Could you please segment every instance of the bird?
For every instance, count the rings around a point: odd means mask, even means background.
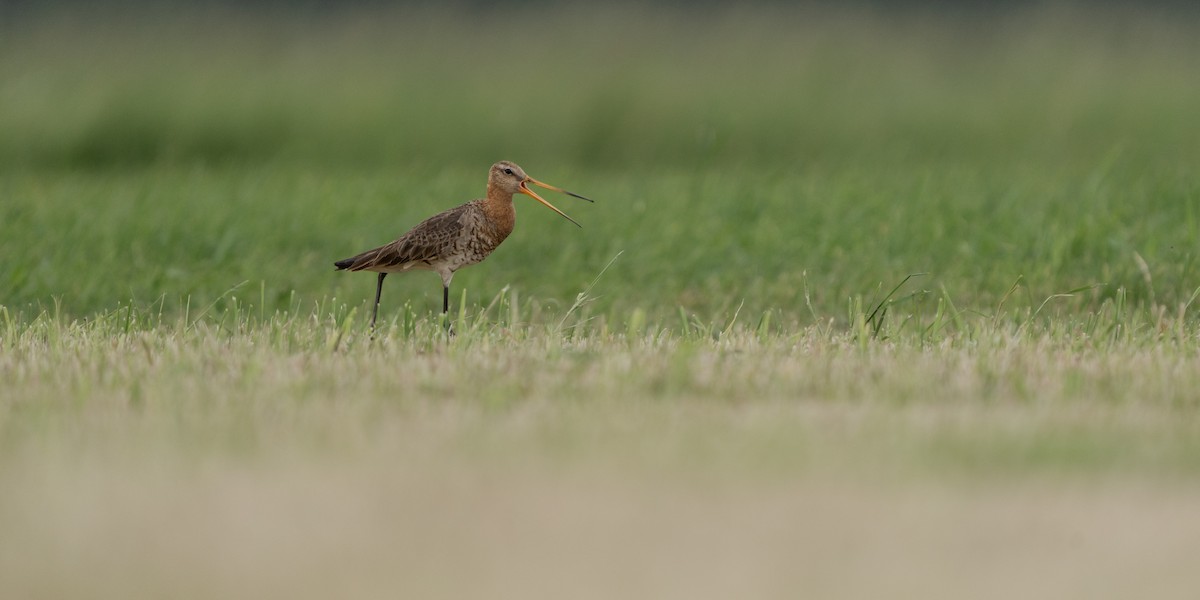
[[[580,195],[529,177],[521,167],[511,161],[503,160],[492,165],[489,172],[485,197],[471,201],[429,217],[392,242],[333,263],[338,271],[369,271],[378,273],[371,328],[375,328],[384,280],[388,274],[420,270],[434,271],[441,277],[443,286],[443,315],[449,312],[449,287],[455,272],[461,268],[481,262],[495,250],[513,231],[515,223],[514,195],[519,193],[530,196],[577,226],[582,226],[529,188],[530,184],[569,195],[589,202],[595,201]]]

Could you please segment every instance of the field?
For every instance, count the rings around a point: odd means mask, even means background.
[[[1188,12],[1024,8],[994,13],[782,8],[715,10],[690,15],[674,9],[367,9],[272,11],[13,12],[0,28],[0,598],[638,597],[1190,597],[1200,581],[1191,562],[1200,550],[1200,252],[1200,18]],[[446,335],[435,274],[388,277],[376,336],[367,331],[374,276],[334,272],[331,262],[392,239],[426,216],[482,194],[488,164],[514,159],[536,177],[597,199],[548,198],[584,225],[582,229],[519,197],[517,230],[491,258],[456,275]]]

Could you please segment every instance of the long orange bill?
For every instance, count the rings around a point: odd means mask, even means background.
[[[595,202],[589,198],[583,196],[567,190],[541,182],[532,178],[528,178],[528,182],[539,186],[548,189],[562,193],[590,202]]]
[[[522,182],[520,185],[519,191],[532,197],[566,219],[580,227],[582,227],[580,224],[531,190],[526,186],[526,182]],[[531,178],[526,181],[538,183]],[[543,184],[538,184],[548,188]],[[554,190],[558,188],[550,188]]]

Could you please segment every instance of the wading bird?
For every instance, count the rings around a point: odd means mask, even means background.
[[[486,197],[471,201],[428,218],[393,242],[334,263],[338,270],[378,272],[377,287],[371,327],[375,327],[383,283],[387,274],[418,270],[429,270],[440,274],[443,285],[443,314],[449,311],[449,286],[456,270],[483,261],[512,232],[515,222],[514,193],[529,195],[563,217],[580,227],[578,223],[530,189],[529,183],[591,202],[588,198],[531,178],[516,164],[504,160],[492,165],[489,173]]]

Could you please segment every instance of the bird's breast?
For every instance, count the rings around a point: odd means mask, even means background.
[[[463,215],[463,228],[457,244],[459,250],[453,254],[457,257],[455,268],[476,263],[483,260],[505,240],[513,229],[515,217],[509,204],[510,211],[492,210],[485,204]]]

